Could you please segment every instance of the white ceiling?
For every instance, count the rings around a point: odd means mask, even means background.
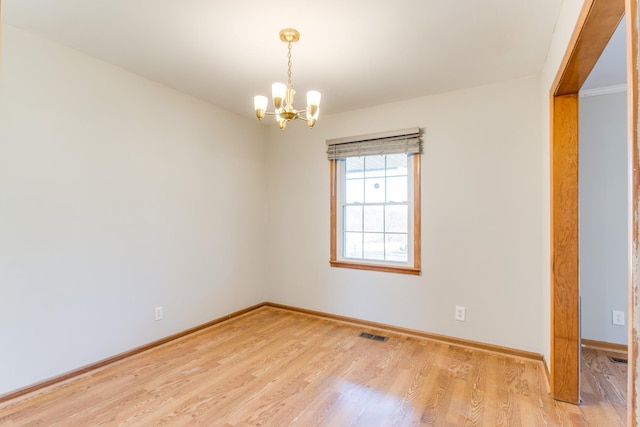
[[[293,46],[293,85],[300,94],[295,105],[304,105],[304,92],[313,88],[322,92],[321,114],[329,114],[436,93],[539,74],[544,63],[562,0],[300,0],[296,1],[270,0],[4,0],[2,17],[5,23],[43,36],[246,116],[253,117],[253,95],[270,95],[271,82],[286,81],[286,45],[278,39],[279,29],[292,26],[300,31],[302,40]]]

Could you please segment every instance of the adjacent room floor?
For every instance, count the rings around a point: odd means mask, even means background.
[[[573,425],[580,426],[625,425],[626,365],[610,362],[604,352],[585,350],[583,376],[583,405],[577,406],[555,401],[549,397],[545,371],[541,362],[513,357],[373,330],[270,307],[262,308],[87,374],[82,377],[0,406],[0,426],[48,425],[75,426],[182,425],[233,426],[394,426],[427,425],[457,426],[468,425],[505,426]],[[386,335],[389,340],[381,341],[360,337],[361,332]]]

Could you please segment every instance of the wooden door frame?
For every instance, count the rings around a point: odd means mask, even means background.
[[[623,16],[627,21],[627,44],[628,141],[631,173],[629,180],[629,218],[637,218],[638,185],[637,108],[637,0],[586,0],[550,93],[550,114],[551,224],[551,337],[550,390],[553,398],[575,404],[579,403],[580,343],[578,262],[578,151],[579,141],[578,128],[579,92]],[[628,416],[635,426],[636,394],[635,389],[637,346],[635,327],[630,327],[628,389]],[[634,266],[638,265],[638,221],[634,220],[629,229],[629,260]],[[629,268],[629,324],[635,325],[634,298],[638,273]]]
[[[628,242],[629,247],[628,254],[628,279],[629,283],[628,320],[630,326],[628,330],[628,361],[627,418],[628,424],[634,427],[638,425],[637,401],[638,395],[636,390],[638,358],[638,319],[640,313],[637,309],[638,305],[638,291],[640,287],[640,236],[639,221],[640,211],[639,207],[640,177],[640,143],[638,129],[640,110],[638,92],[638,0],[625,0],[626,19],[627,29],[626,33],[627,49],[627,128],[628,150],[628,191],[629,211],[628,231],[629,235]]]

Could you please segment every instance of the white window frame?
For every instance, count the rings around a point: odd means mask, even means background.
[[[342,159],[338,160],[338,174],[339,178],[338,182],[336,199],[338,204],[336,213],[337,229],[337,251],[336,258],[341,261],[398,266],[408,266],[413,265],[413,199],[412,195],[413,185],[412,179],[413,173],[413,162],[408,155],[404,154],[407,158],[407,202],[401,204],[407,206],[407,261],[394,261],[364,258],[351,258],[345,256],[344,239],[344,211],[346,206],[353,206],[353,204],[347,204],[345,199],[346,181],[347,183],[346,170],[346,165],[347,159]],[[393,206],[395,203],[376,203],[376,205],[387,206]],[[366,206],[370,204],[362,202],[354,205]],[[363,157],[370,158],[375,156],[363,156]],[[382,233],[386,236],[386,231]]]
[[[408,207],[409,213],[408,236],[408,262],[400,262],[347,258],[343,257],[342,238],[343,233],[342,220],[342,212],[345,181],[345,173],[344,160],[330,160],[331,194],[331,243],[330,266],[337,267],[420,275],[421,271],[420,260],[420,230],[421,226],[420,207],[420,154],[412,154],[407,157],[408,179]]]

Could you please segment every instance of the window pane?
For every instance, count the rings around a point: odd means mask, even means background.
[[[345,185],[345,202],[349,204],[356,203],[364,203],[364,179],[347,179]]]
[[[413,182],[419,172],[413,171],[414,157],[403,154],[364,156],[344,159],[336,161],[338,190],[332,194],[332,203],[337,203],[335,214],[337,218],[331,218],[339,228],[336,234],[336,245],[332,247],[332,266],[340,265],[340,259],[375,270],[385,266],[391,271],[396,267],[406,267],[410,261],[415,264],[414,258],[419,256],[419,247],[413,248],[413,233],[417,230],[412,218],[413,185],[420,185]]]
[[[346,232],[344,234],[344,250],[343,250],[345,258],[355,258],[362,259],[363,255],[362,237],[362,233]]]
[[[407,234],[385,234],[385,257],[387,261],[404,262],[408,262],[407,239]]]
[[[364,206],[364,231],[375,232],[384,232],[384,206]]]
[[[344,209],[344,231],[350,231],[363,232],[363,210],[362,206],[346,206]]]
[[[386,176],[392,176],[407,175],[407,154],[394,154],[392,155],[386,155],[387,160],[386,165],[387,171]]]
[[[363,238],[364,242],[363,251],[363,255],[365,259],[384,260],[384,234],[380,233],[364,233]]]
[[[381,177],[385,176],[385,156],[379,155],[374,156],[365,156],[365,177]]]
[[[390,205],[385,207],[385,232],[404,233],[408,233],[408,207],[405,205]]]
[[[352,157],[344,160],[345,162],[345,169],[347,178],[352,177],[362,177],[364,170],[364,157]]]
[[[385,203],[385,178],[366,178],[365,181],[365,203]]]
[[[407,202],[408,198],[408,193],[407,176],[399,176],[397,177],[390,177],[386,179],[387,202]]]

